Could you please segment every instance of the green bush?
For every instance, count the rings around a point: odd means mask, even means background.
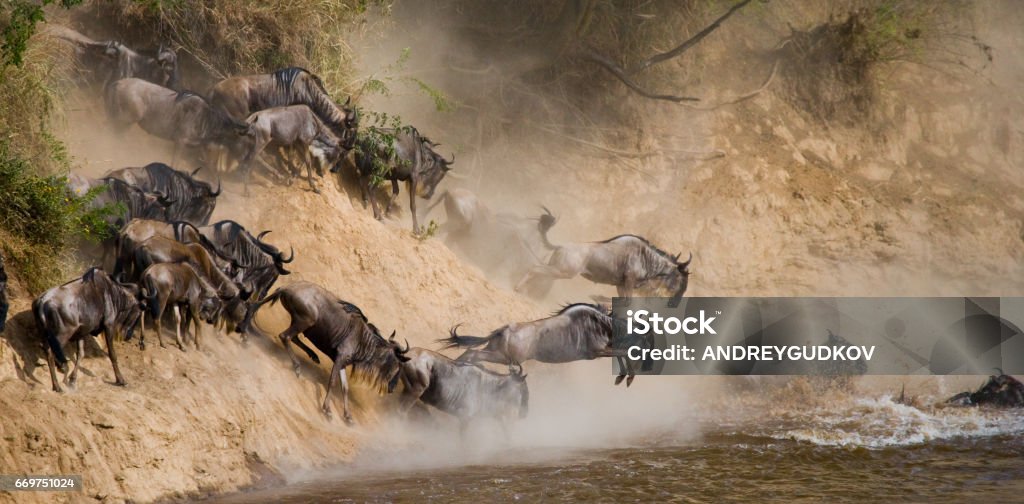
[[[74,198],[67,189],[67,177],[60,175],[40,175],[27,161],[16,154],[7,141],[0,141],[0,224],[5,236],[4,250],[31,293],[36,294],[60,282],[64,276],[64,265],[69,262],[71,252],[82,240],[97,243],[111,236],[112,232],[105,219],[120,211],[115,205],[93,208],[92,201],[101,188],[95,189],[83,197]]]

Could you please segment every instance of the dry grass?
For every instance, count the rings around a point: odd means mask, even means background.
[[[269,71],[288,66],[302,66],[321,76],[332,94],[339,97],[352,91],[342,87],[351,80],[353,54],[345,41],[353,20],[367,8],[366,0],[277,0],[254,2],[243,0],[205,0],[193,2],[114,0],[91,2],[80,15],[93,19],[102,19],[113,25],[113,31],[125,40],[143,47],[169,42],[179,48],[180,58],[190,60],[215,80],[234,75]]]

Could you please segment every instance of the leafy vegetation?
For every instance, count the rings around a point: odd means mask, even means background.
[[[54,3],[54,0],[33,1],[29,0],[6,0],[0,11],[4,25],[1,34],[3,40],[0,50],[3,66],[13,65],[21,66],[23,62],[23,56],[28,46],[28,41],[35,32],[37,24],[45,20],[44,7]],[[70,8],[81,3],[83,0],[60,0],[59,4],[65,8]]]

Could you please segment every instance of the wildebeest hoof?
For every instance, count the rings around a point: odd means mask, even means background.
[[[63,389],[59,386],[55,386],[51,389],[55,392],[58,393],[63,393]]]
[[[301,377],[301,371],[299,366],[293,366],[293,372],[295,373],[296,377]],[[329,411],[328,410],[327,414],[330,415]]]
[[[343,418],[344,421],[347,426],[354,426],[355,424],[354,420],[351,415],[347,414],[345,414]]]
[[[636,376],[629,376],[626,381],[626,384],[627,388],[631,385],[635,377]]]
[[[614,385],[618,386],[625,378],[625,375],[619,375],[615,378]]]
[[[123,387],[127,387],[128,383],[124,380],[118,380],[113,384],[116,386]]]

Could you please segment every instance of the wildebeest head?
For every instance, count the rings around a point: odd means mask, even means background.
[[[395,330],[387,340],[387,345],[378,356],[377,360],[380,367],[380,377],[387,379],[386,386],[387,393],[392,393],[400,377],[401,363],[411,360],[404,355],[411,348],[406,340],[404,349],[395,339]],[[373,324],[367,324],[369,330],[375,333],[380,338],[379,331]]]
[[[431,199],[437,187],[446,174],[451,170],[450,166],[454,164],[455,157],[453,153],[451,160],[447,160],[429,148],[424,144],[424,168],[422,172],[422,181],[423,183],[420,196],[426,199]],[[426,139],[425,142],[430,142]]]
[[[517,362],[514,361],[509,364],[509,384],[519,396],[519,419],[527,418],[529,406],[529,390],[526,381],[527,375],[523,373],[523,367]]]
[[[345,151],[349,151],[354,148],[357,137],[358,126],[360,118],[358,108],[351,105],[351,96],[346,101],[342,108],[345,115],[344,120],[344,124],[345,130],[341,139],[341,146]]]
[[[676,254],[673,258],[674,268],[660,275],[660,281],[663,291],[671,293],[670,296],[669,306],[674,307],[678,305],[688,286],[688,281],[690,273],[688,268],[692,260],[692,252],[686,261],[681,263],[678,261],[680,254]]]

